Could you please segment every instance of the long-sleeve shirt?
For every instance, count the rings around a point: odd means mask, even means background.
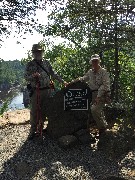
[[[80,77],[80,80],[83,81],[87,82],[91,90],[98,90],[97,98],[98,97],[100,97],[104,95],[104,93],[110,91],[110,81],[109,74],[106,69],[105,69],[101,67],[100,68],[98,71],[99,72],[95,72],[93,71],[95,70],[91,69],[82,77]]]
[[[52,69],[52,67],[48,60],[42,60],[41,62],[37,62],[48,72],[46,73],[36,62],[36,60],[31,60],[33,61],[28,62],[26,66],[25,73],[24,77],[26,81],[27,81],[32,84],[31,85],[34,89],[36,86],[37,82],[36,78],[33,77],[32,74],[38,72],[40,74],[39,79],[41,89],[43,87],[49,87],[50,85],[50,76],[49,78],[48,74],[51,75],[52,78],[57,80],[62,83],[65,81]]]

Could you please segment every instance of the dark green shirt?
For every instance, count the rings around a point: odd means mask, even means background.
[[[33,61],[28,62],[26,66],[25,73],[24,78],[25,76],[25,80],[29,82],[33,88],[35,88],[37,83],[37,79],[32,76],[32,74],[38,72],[40,75],[39,80],[41,89],[43,87],[49,87],[50,83],[50,77],[48,75],[49,74],[52,78],[57,80],[62,83],[65,81],[54,71],[53,70],[51,64],[50,65],[49,61],[45,60],[39,61],[41,62],[37,61],[38,62],[39,62],[44,69],[48,72],[48,74],[36,63],[36,60],[31,60]]]

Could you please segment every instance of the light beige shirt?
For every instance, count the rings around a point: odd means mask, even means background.
[[[83,81],[87,82],[91,90],[98,90],[98,94],[97,97],[100,97],[104,95],[104,93],[110,91],[110,81],[109,74],[106,69],[105,69],[101,67],[100,68],[98,71],[99,72],[95,72],[93,71],[95,70],[91,69],[82,77],[80,77],[80,80]]]

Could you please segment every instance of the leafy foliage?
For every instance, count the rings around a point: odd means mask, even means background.
[[[68,82],[72,81],[71,80],[83,75],[92,67],[89,63],[90,55],[88,54],[87,47],[81,48],[82,49],[75,47],[73,48],[70,43],[68,46],[64,44],[58,44],[60,45],[55,46],[57,45],[52,46],[52,48],[46,47],[46,51],[45,51],[44,55],[44,59],[48,59],[52,65],[54,70],[56,70],[63,78],[65,80]],[[120,108],[128,108],[132,106],[133,105],[134,95],[133,90],[134,84],[133,86],[134,78],[135,67],[134,64],[134,58],[132,58],[129,54],[125,54],[121,52],[119,54],[119,64],[120,68],[118,85],[119,95],[119,101],[114,102],[113,101],[112,106],[117,106]],[[114,54],[114,49],[106,51],[102,54],[102,66],[103,66],[109,71],[112,85],[112,95],[114,90],[113,88],[113,84],[115,76]],[[29,55],[28,59],[25,59],[25,63],[28,61],[32,58],[29,53]],[[46,46],[46,42],[42,42],[40,43]],[[59,85],[56,81],[56,86],[59,87]]]
[[[19,17],[21,22],[28,22],[28,24],[23,23],[19,25],[26,25],[25,30],[27,31],[32,28],[38,29],[40,33],[42,33],[44,37],[62,37],[70,42],[66,44],[53,45],[50,49],[50,44],[46,42],[40,42],[45,43],[46,49],[44,56],[47,59],[49,59],[54,68],[66,81],[70,81],[76,77],[84,75],[90,67],[89,60],[91,55],[95,53],[99,54],[102,60],[102,65],[106,67],[110,73],[112,85],[112,93],[114,98],[117,102],[131,105],[133,100],[133,87],[135,71],[134,51],[135,41],[134,30],[135,32],[135,9],[134,0],[126,1],[128,0],[106,0],[108,1],[100,0],[69,0],[64,3],[64,0],[54,1],[41,1],[41,8],[45,9],[48,2],[54,9],[48,17],[49,19],[48,25],[45,26],[40,24],[35,25],[35,21],[30,16],[33,11],[34,14],[39,6],[38,1],[14,1],[7,1],[7,5],[3,4],[4,7],[9,6],[12,4],[11,9],[17,10],[17,13],[13,17],[10,13],[1,16],[7,21],[9,16],[16,21]],[[28,59],[23,59],[24,63],[32,59],[30,51],[28,54]],[[4,21],[0,20],[0,24]],[[30,20],[33,24],[29,23]]]
[[[0,63],[1,67],[0,71],[1,69],[0,73],[1,71],[0,76],[0,85],[3,84],[11,85],[14,84],[21,84],[23,82],[24,70],[24,65],[22,65],[20,61],[16,60],[12,61],[5,61],[1,60]]]
[[[54,10],[49,16],[49,24],[45,28],[45,35],[50,36],[60,36],[65,38],[69,40],[70,44],[74,46],[77,52],[77,56],[78,60],[75,63],[79,62],[80,74],[82,74],[81,67],[84,70],[87,66],[89,57],[94,53],[100,54],[102,60],[102,64],[106,66],[109,70],[111,77],[113,85],[113,98],[117,101],[121,101],[125,97],[127,92],[129,95],[131,100],[132,86],[132,81],[135,81],[133,76],[134,72],[134,67],[130,64],[134,64],[133,55],[133,48],[135,44],[135,36],[133,36],[135,29],[135,8],[133,0],[129,1],[125,0],[120,1],[112,0],[103,1],[89,0],[79,0],[75,1],[71,0],[72,1],[67,1],[66,5],[57,6]],[[127,72],[131,73],[130,79],[123,81],[127,76]],[[75,67],[71,74],[78,74],[78,71]],[[132,62],[125,66],[127,61],[131,61]]]
[[[3,104],[1,108],[0,106],[0,116],[2,116],[4,112],[8,109],[8,104],[9,106],[10,100],[8,98]]]
[[[0,3],[0,37],[1,35],[0,41],[4,41],[2,39],[3,34],[4,35],[8,37],[12,31],[13,28],[15,33],[16,31],[16,36],[22,36],[21,32],[22,33],[24,33],[24,35],[28,32],[30,32],[32,34],[33,34],[33,30],[37,30],[38,26],[40,29],[41,24],[39,23],[39,19],[36,19],[35,16],[37,12],[37,10],[46,10],[46,5],[48,4],[52,4],[52,0],[29,0],[1,0]],[[20,43],[19,41],[16,43]]]

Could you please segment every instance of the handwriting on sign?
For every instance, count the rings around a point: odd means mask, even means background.
[[[64,94],[64,110],[88,110],[88,90],[86,89],[68,89]]]

